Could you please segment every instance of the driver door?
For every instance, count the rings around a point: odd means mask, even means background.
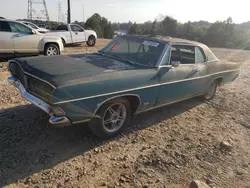
[[[199,68],[195,62],[195,47],[186,45],[181,46],[179,45],[175,45],[171,47],[171,58],[167,59],[165,65],[162,66],[159,71],[161,87],[159,93],[157,104],[158,105],[174,102],[188,98],[189,98],[199,93]]]
[[[23,24],[15,22],[9,22],[12,33],[13,33],[12,38],[14,42],[14,45],[15,53],[39,53],[38,46],[40,41],[42,37],[42,35],[40,35],[34,34],[30,28]]]
[[[71,24],[70,26],[71,28],[72,36],[74,43],[76,43],[85,42],[86,40],[85,32],[83,28],[77,25]]]

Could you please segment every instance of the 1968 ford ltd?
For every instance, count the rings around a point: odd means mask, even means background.
[[[156,39],[149,37],[126,35],[124,36],[118,36],[97,53],[80,55],[45,57],[35,57],[14,59],[9,61],[9,71],[13,75],[7,79],[13,85],[17,87],[23,97],[49,114],[50,116],[49,122],[54,125],[65,126],[89,121],[89,125],[93,132],[99,136],[105,138],[117,135],[129,122],[131,115],[197,96],[201,96],[204,100],[209,100],[214,97],[216,90],[219,85],[233,81],[239,76],[239,64],[233,63],[220,62],[218,59],[206,45],[200,43],[174,38],[169,38],[165,41]]]

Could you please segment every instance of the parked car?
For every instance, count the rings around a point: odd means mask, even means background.
[[[21,21],[21,22],[30,27],[34,30],[40,33],[46,33],[50,31],[51,30],[45,29],[47,28],[42,28],[33,23],[26,21]]]
[[[61,38],[63,42],[64,45],[69,44],[83,43],[86,42],[88,46],[94,46],[96,42],[97,36],[96,32],[92,30],[86,30],[84,29],[80,26],[76,24],[70,24],[64,25],[64,24],[58,26],[55,31],[52,31],[48,33],[46,33],[46,35],[51,36],[56,36]]]
[[[46,36],[34,30],[22,23],[15,21],[8,20],[2,19],[4,20],[0,20],[0,56],[4,56],[27,55],[33,55],[42,54],[51,56],[52,55],[59,55],[64,49],[61,39],[62,38]]]
[[[9,82],[18,88],[22,95],[26,99],[49,114],[51,124],[61,126],[65,126],[89,121],[89,125],[93,132],[99,136],[105,138],[114,136],[119,133],[128,125],[131,115],[136,114],[193,97],[199,96],[206,100],[211,100],[215,95],[217,87],[223,84],[234,81],[239,76],[239,63],[221,62],[206,45],[200,43],[170,38],[166,41],[154,39],[155,38],[125,35],[116,37],[106,46],[97,53],[77,55],[33,58],[20,58],[9,61],[9,70],[12,76],[8,78]]]

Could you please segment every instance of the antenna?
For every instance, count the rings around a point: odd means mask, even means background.
[[[45,0],[28,0],[28,9],[27,18],[30,20],[35,20],[33,19],[40,20],[44,20],[49,21],[49,16],[47,7],[46,2]]]

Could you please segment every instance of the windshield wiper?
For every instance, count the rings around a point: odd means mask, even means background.
[[[95,54],[98,54],[104,56],[106,55],[100,50],[97,51],[99,52]]]

